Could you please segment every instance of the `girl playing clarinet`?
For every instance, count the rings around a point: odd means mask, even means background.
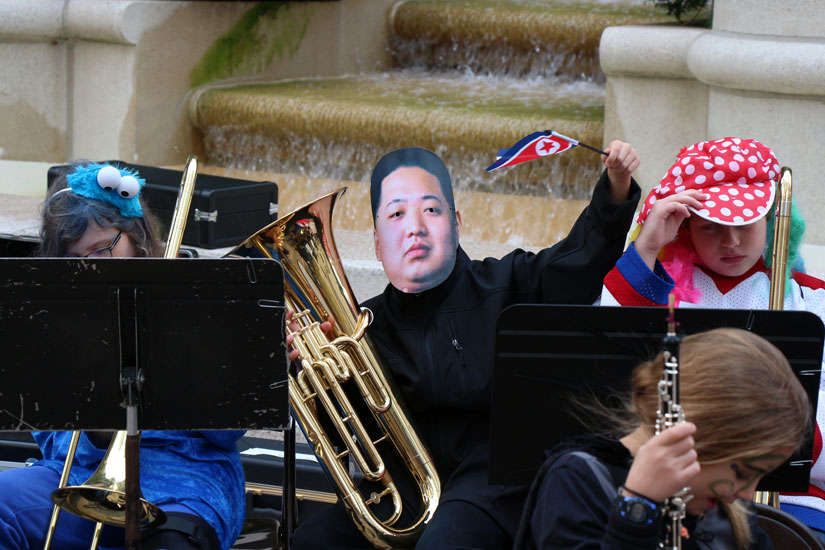
[[[634,369],[630,394],[622,411],[600,411],[609,427],[606,434],[578,436],[551,449],[530,491],[515,546],[516,550],[549,549],[652,550],[658,548],[663,532],[662,507],[667,499],[688,486],[680,539],[683,550],[761,550],[774,548],[755,520],[751,500],[759,479],[785,461],[804,439],[811,413],[808,398],[782,353],[763,338],[744,330],[725,328],[685,337],[679,349],[680,403],[688,419],[655,435],[658,401],[658,385],[663,377],[663,353]]]

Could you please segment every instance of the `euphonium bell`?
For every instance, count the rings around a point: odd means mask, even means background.
[[[112,440],[106,454],[97,469],[83,485],[60,488],[52,492],[52,500],[61,508],[81,517],[108,525],[124,527],[126,510],[125,476],[126,468],[125,446],[127,431],[118,431]],[[166,518],[164,512],[140,496],[140,511],[138,520],[141,527],[150,527],[164,522]]]
[[[336,201],[346,189],[340,189],[306,205],[263,228],[229,253],[230,257],[266,257],[279,259],[287,277],[286,310],[294,312],[293,322],[301,327],[294,334],[293,346],[301,353],[301,368],[297,375],[289,378],[289,394],[291,407],[335,489],[360,531],[377,548],[412,547],[435,512],[440,496],[440,481],[427,450],[413,428],[366,331],[371,319],[370,310],[360,310],[345,275],[331,232],[332,212]],[[402,500],[401,491],[387,465],[388,455],[404,465],[403,471],[396,470],[396,475],[412,481],[417,493],[414,497]],[[363,475],[369,489],[362,491],[350,475],[346,459],[351,458]],[[345,448],[339,451],[323,426],[330,423]],[[416,502],[412,512],[402,518],[403,500]],[[328,334],[321,331],[319,321],[333,320],[333,328]],[[363,419],[355,412],[358,408],[370,410]],[[349,400],[355,394],[366,403]],[[389,502],[388,510],[376,505]]]

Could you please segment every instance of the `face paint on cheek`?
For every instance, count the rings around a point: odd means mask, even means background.
[[[746,469],[755,473],[749,476],[740,472],[744,480],[750,477],[750,481],[744,488],[746,489],[755,484],[761,477],[775,469],[784,461],[786,457],[780,454],[767,454],[765,455],[744,459],[743,458],[742,463]],[[733,466],[738,466],[734,464]]]
[[[743,473],[738,464],[731,464],[731,468],[736,474],[738,479],[748,482],[742,487],[743,490],[751,487],[765,472],[760,471],[760,469],[756,468],[751,468],[747,466],[745,468],[751,469],[755,469],[757,473],[755,474],[747,474]]]
[[[742,464],[748,469],[761,475],[763,475],[771,471],[780,465],[784,460],[786,456],[779,454],[767,454],[749,458],[742,460]]]
[[[735,484],[730,480],[722,479],[711,481],[708,485],[708,489],[711,494],[718,498],[724,498],[732,495],[735,491]]]

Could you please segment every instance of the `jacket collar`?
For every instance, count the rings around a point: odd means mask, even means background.
[[[431,311],[441,305],[452,292],[461,274],[471,261],[460,245],[457,249],[455,264],[452,271],[445,281],[435,287],[419,293],[405,293],[395,288],[392,284],[388,284],[385,295],[390,306],[406,314],[417,315]]]
[[[746,272],[741,275],[733,277],[727,277],[714,272],[699,265],[700,269],[713,281],[720,293],[726,294],[742,282],[758,272],[768,273],[767,267],[765,266],[764,259],[760,257],[756,263]]]

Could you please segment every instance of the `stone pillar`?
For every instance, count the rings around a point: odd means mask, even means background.
[[[756,138],[773,148],[780,163],[793,169],[794,189],[798,204],[808,223],[806,242],[825,245],[825,217],[819,215],[825,205],[821,180],[821,159],[825,150],[825,27],[821,23],[825,18],[825,2],[814,0],[752,0],[715,0],[713,31],[698,38],[691,46],[687,63],[695,77],[709,86],[708,109],[708,137],[720,137],[733,134]]]
[[[608,76],[606,84],[604,141],[619,139],[630,142],[639,151],[642,163],[635,177],[646,192],[656,185],[672,162],[680,147],[704,139],[707,133],[708,86],[694,78],[687,65],[687,55],[692,42],[709,31],[702,29],[665,26],[613,26],[604,30],[600,46],[600,60],[603,70]]]
[[[67,112],[64,99],[67,86],[67,66],[68,46],[53,39],[62,35],[62,1],[54,0],[48,2],[0,2],[0,70],[3,76],[0,80],[0,118],[3,122],[0,132],[0,159],[13,159],[22,161],[43,160],[62,160],[66,154]]]

